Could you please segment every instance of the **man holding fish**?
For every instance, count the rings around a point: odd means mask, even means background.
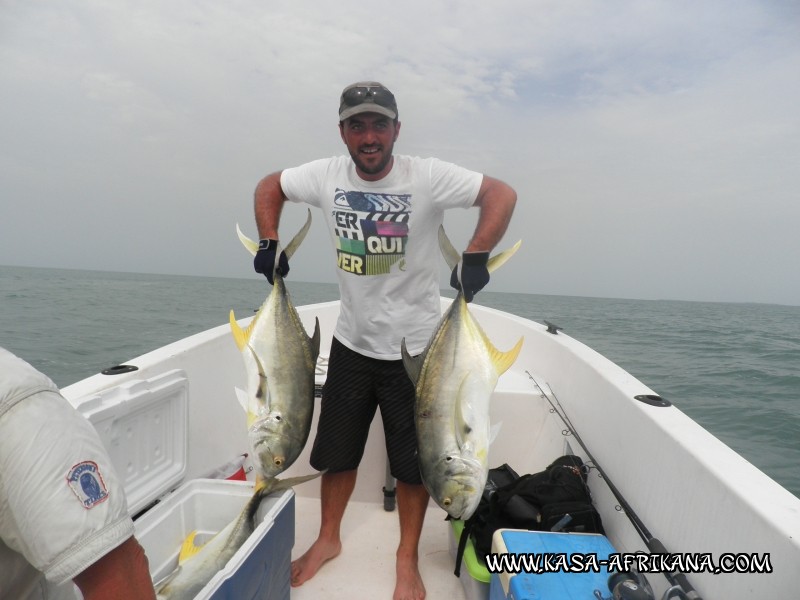
[[[414,418],[415,388],[402,363],[401,341],[410,356],[422,354],[441,316],[438,280],[438,231],[445,209],[479,207],[478,223],[471,240],[452,273],[451,283],[468,301],[489,282],[488,256],[506,230],[516,201],[516,191],[499,180],[432,158],[424,159],[392,154],[401,127],[395,97],[378,82],[361,82],[346,87],[340,96],[339,131],[349,156],[323,159],[266,176],[255,190],[255,213],[260,242],[253,266],[273,283],[273,274],[288,275],[289,263],[278,242],[278,227],[284,201],[305,202],[321,209],[335,244],[342,310],[334,333],[317,434],[311,454],[311,466],[324,472],[321,490],[321,523],[318,538],[305,554],[292,564],[292,586],[298,586],[315,575],[321,566],[341,552],[340,523],[355,485],[357,472],[375,410],[380,405],[391,472],[397,480],[396,492],[400,524],[400,542],[397,550],[395,600],[425,598],[425,588],[418,569],[418,545],[429,496],[420,476]]]

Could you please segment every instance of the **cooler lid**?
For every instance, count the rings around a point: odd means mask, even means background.
[[[124,487],[130,512],[134,515],[180,483],[186,474],[188,378],[183,370],[175,369],[147,379],[135,379],[79,399],[75,403],[78,409],[93,424],[106,448]]]

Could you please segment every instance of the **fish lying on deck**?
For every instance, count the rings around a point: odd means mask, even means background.
[[[288,468],[297,458],[306,444],[310,430],[314,404],[315,370],[320,344],[319,322],[317,318],[313,337],[308,336],[288,293],[282,276],[275,272],[273,288],[250,325],[244,331],[236,322],[234,311],[230,311],[230,324],[235,341],[242,354],[247,374],[247,392],[236,389],[237,396],[248,414],[247,422],[249,437],[259,473],[262,477],[274,477]],[[285,249],[286,256],[290,258],[302,242],[311,224],[310,210],[306,223]],[[242,242],[252,254],[256,253],[259,245],[242,234],[237,225],[237,231]]]
[[[415,414],[420,469],[423,483],[433,499],[453,518],[466,519],[473,514],[481,497],[488,475],[488,449],[490,441],[489,401],[500,375],[514,363],[522,346],[522,337],[511,351],[503,353],[496,349],[471,314],[460,291],[440,322],[425,351],[417,357],[409,356],[403,339],[402,354],[405,368],[414,384],[416,393]],[[440,226],[439,235],[440,247],[450,267],[454,267],[460,258]],[[500,267],[518,248],[521,242],[517,242],[512,248],[490,259],[488,265],[490,272]]]
[[[157,600],[188,600],[194,598],[219,570],[223,569],[227,563],[253,532],[256,527],[256,515],[262,500],[271,493],[283,490],[317,477],[322,473],[316,473],[312,475],[283,479],[272,478],[258,482],[254,494],[237,517],[205,544],[199,547],[194,545],[195,531],[185,540],[180,555],[178,568],[161,583],[157,585]]]

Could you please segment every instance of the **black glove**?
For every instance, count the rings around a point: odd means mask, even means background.
[[[277,273],[283,277],[287,277],[289,270],[289,266],[288,259],[284,251],[281,251],[277,261],[276,260],[276,254],[279,244],[278,240],[270,239],[261,239],[259,242],[259,249],[254,258],[254,268],[257,273],[264,274],[271,285],[274,284],[273,277],[273,273]]]
[[[487,265],[489,257],[489,251],[485,252],[464,252],[461,260],[452,271],[450,283],[451,287],[462,291],[466,302],[471,302],[475,294],[482,289],[489,281],[490,277]]]

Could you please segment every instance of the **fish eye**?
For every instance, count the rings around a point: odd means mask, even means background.
[[[281,466],[283,462],[283,459],[281,458],[276,457],[274,460],[274,464],[277,466]]]
[[[451,462],[453,459],[453,457],[451,456],[446,456],[445,458],[446,462]]]
[[[449,507],[452,503],[452,499],[448,498],[444,498],[442,503],[445,507]]]

